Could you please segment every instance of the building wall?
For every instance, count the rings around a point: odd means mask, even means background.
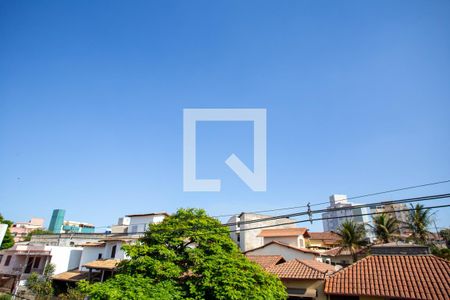
[[[62,226],[64,222],[65,210],[63,209],[55,209],[53,211],[49,226],[48,230],[53,232],[56,233],[60,233],[61,231]]]
[[[104,234],[86,234],[64,233],[59,234],[39,235],[33,235],[30,242],[32,244],[38,244],[52,246],[74,246],[85,243],[90,242],[95,242],[108,236]]]
[[[264,237],[263,240],[263,244],[267,244],[273,241],[277,241],[288,245],[293,247],[300,248],[304,248],[306,247],[306,243],[303,237],[301,236],[290,236],[288,237]]]
[[[317,290],[317,297],[313,299],[322,300],[327,300],[327,296],[324,293],[324,280],[315,280],[295,279],[282,279],[282,281],[286,288],[295,288],[308,289],[308,288]]]
[[[301,259],[312,260],[316,259],[317,256],[311,253],[307,253],[285,247],[276,244],[272,244],[263,248],[252,250],[246,253],[246,254],[251,255],[281,255],[287,261],[294,259]]]
[[[128,228],[128,232],[131,233],[142,233],[148,230],[148,225],[150,224],[162,222],[165,217],[164,215],[153,215],[149,216],[134,216],[130,217],[130,223]]]
[[[78,265],[79,270],[87,270],[86,268],[82,267],[84,264],[97,260],[99,256],[99,254],[102,254],[102,258],[103,258],[105,250],[105,248],[103,247],[83,247],[82,254],[81,254],[79,266]]]
[[[278,225],[279,226],[272,227],[278,229],[285,228],[294,228],[297,226],[295,224],[285,224],[287,223],[293,222],[293,220],[286,218],[281,218],[283,219],[278,219],[246,224],[237,224],[229,227],[231,231],[237,230],[237,232],[231,232],[230,235],[233,240],[239,245],[240,249],[244,252],[264,245],[264,238],[258,236],[262,229],[246,230],[251,228],[274,225]],[[227,223],[238,223],[252,220],[256,220],[269,218],[273,216],[255,214],[249,213],[243,213],[239,216],[234,216],[229,219]],[[270,229],[271,227],[267,227],[263,229]],[[277,224],[284,224],[286,225],[279,225]]]
[[[80,261],[81,257],[82,249],[81,247],[66,247],[50,246],[46,246],[46,251],[48,248],[51,252],[51,263],[55,264],[55,275],[69,270],[78,268]]]

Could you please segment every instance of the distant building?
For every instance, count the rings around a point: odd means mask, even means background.
[[[352,220],[355,222],[363,225],[365,229],[367,238],[372,241],[374,237],[370,225],[372,221],[370,214],[370,208],[366,207],[355,208],[353,203],[348,202],[346,195],[331,195],[330,198],[330,206],[328,207],[329,211],[322,214],[324,231],[337,231],[342,223],[347,220]]]
[[[250,213],[244,213],[244,212],[239,215],[234,216],[229,219],[227,223],[231,231],[230,235],[233,240],[239,245],[240,249],[244,252],[264,245],[264,237],[260,236],[261,230],[263,229],[254,229],[252,228],[264,227],[264,229],[269,229],[273,227],[274,229],[289,228],[296,228],[296,224],[292,224],[293,220],[286,218],[280,218],[274,219],[273,216]]]
[[[17,242],[23,241],[26,236],[31,232],[34,230],[39,229],[44,229],[44,219],[40,218],[31,218],[31,220],[27,222],[17,222],[11,226],[10,231],[14,238],[14,241]]]
[[[91,224],[83,222],[72,221],[64,220],[65,216],[65,209],[55,209],[53,211],[48,230],[54,233],[95,233],[95,226]]]
[[[406,204],[400,203],[398,204],[389,204],[372,207],[371,209],[373,213],[385,213],[392,217],[396,218],[400,223],[399,229],[400,233],[400,236],[407,237],[410,233],[410,232],[406,225],[407,225],[409,216],[408,206]]]
[[[162,222],[165,218],[170,215],[166,212],[158,212],[154,213],[134,214],[127,215],[118,219],[118,224],[111,226],[111,234],[120,234],[127,233],[133,235],[142,235],[146,231],[147,231],[150,224],[154,224]]]

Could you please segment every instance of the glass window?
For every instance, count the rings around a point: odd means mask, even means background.
[[[7,266],[9,266],[12,256],[10,255],[7,256],[7,257],[4,265]]]
[[[41,259],[41,257],[36,257],[34,261],[33,268],[39,268],[40,263]]]

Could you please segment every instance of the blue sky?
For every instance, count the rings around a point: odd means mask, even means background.
[[[342,193],[351,196],[429,182],[450,179],[450,1],[132,1],[1,1],[0,7],[0,212],[8,218],[21,222],[34,216],[49,219],[53,208],[66,208],[68,219],[91,222],[99,226],[109,225],[125,214],[166,210],[172,212],[179,207],[203,207],[212,215],[273,208],[326,201],[331,193]],[[266,108],[268,129],[268,184],[266,193],[253,193],[223,162],[233,152],[251,167],[252,157],[252,128],[250,122],[200,124],[198,130],[198,177],[222,179],[222,191],[218,193],[184,193],[182,187],[182,108]],[[450,192],[449,184],[383,196],[360,199],[360,203],[372,201]],[[438,226],[449,226],[447,208],[437,214]],[[321,229],[321,224],[313,224],[312,229]],[[444,199],[431,204],[449,203]]]

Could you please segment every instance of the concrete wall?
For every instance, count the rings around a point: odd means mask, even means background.
[[[317,297],[313,299],[322,300],[327,300],[327,296],[324,293],[324,280],[311,280],[291,279],[282,279],[282,281],[286,288],[293,288],[308,289],[308,288],[317,290]]]
[[[162,222],[165,217],[165,215],[152,215],[150,216],[134,216],[130,217],[130,224],[128,227],[128,232],[131,233],[140,233],[144,232],[148,230],[148,225],[150,224]]]
[[[51,258],[50,262],[55,265],[55,275],[66,271],[78,268],[80,263],[81,256],[83,248],[77,247],[65,247],[51,246],[47,246],[46,249],[51,251]]]
[[[263,248],[256,249],[248,252],[245,254],[252,255],[281,255],[287,261],[291,260],[292,259],[299,259],[314,260],[318,257],[317,256],[311,253],[306,253],[293,249],[279,245],[275,244],[270,244],[272,245],[268,245]]]
[[[74,246],[85,243],[90,242],[96,242],[101,239],[102,239],[108,236],[104,234],[78,234],[72,233],[70,234],[60,234],[38,235],[33,235],[31,239],[30,244],[40,244],[50,246],[68,246],[66,247]]]

